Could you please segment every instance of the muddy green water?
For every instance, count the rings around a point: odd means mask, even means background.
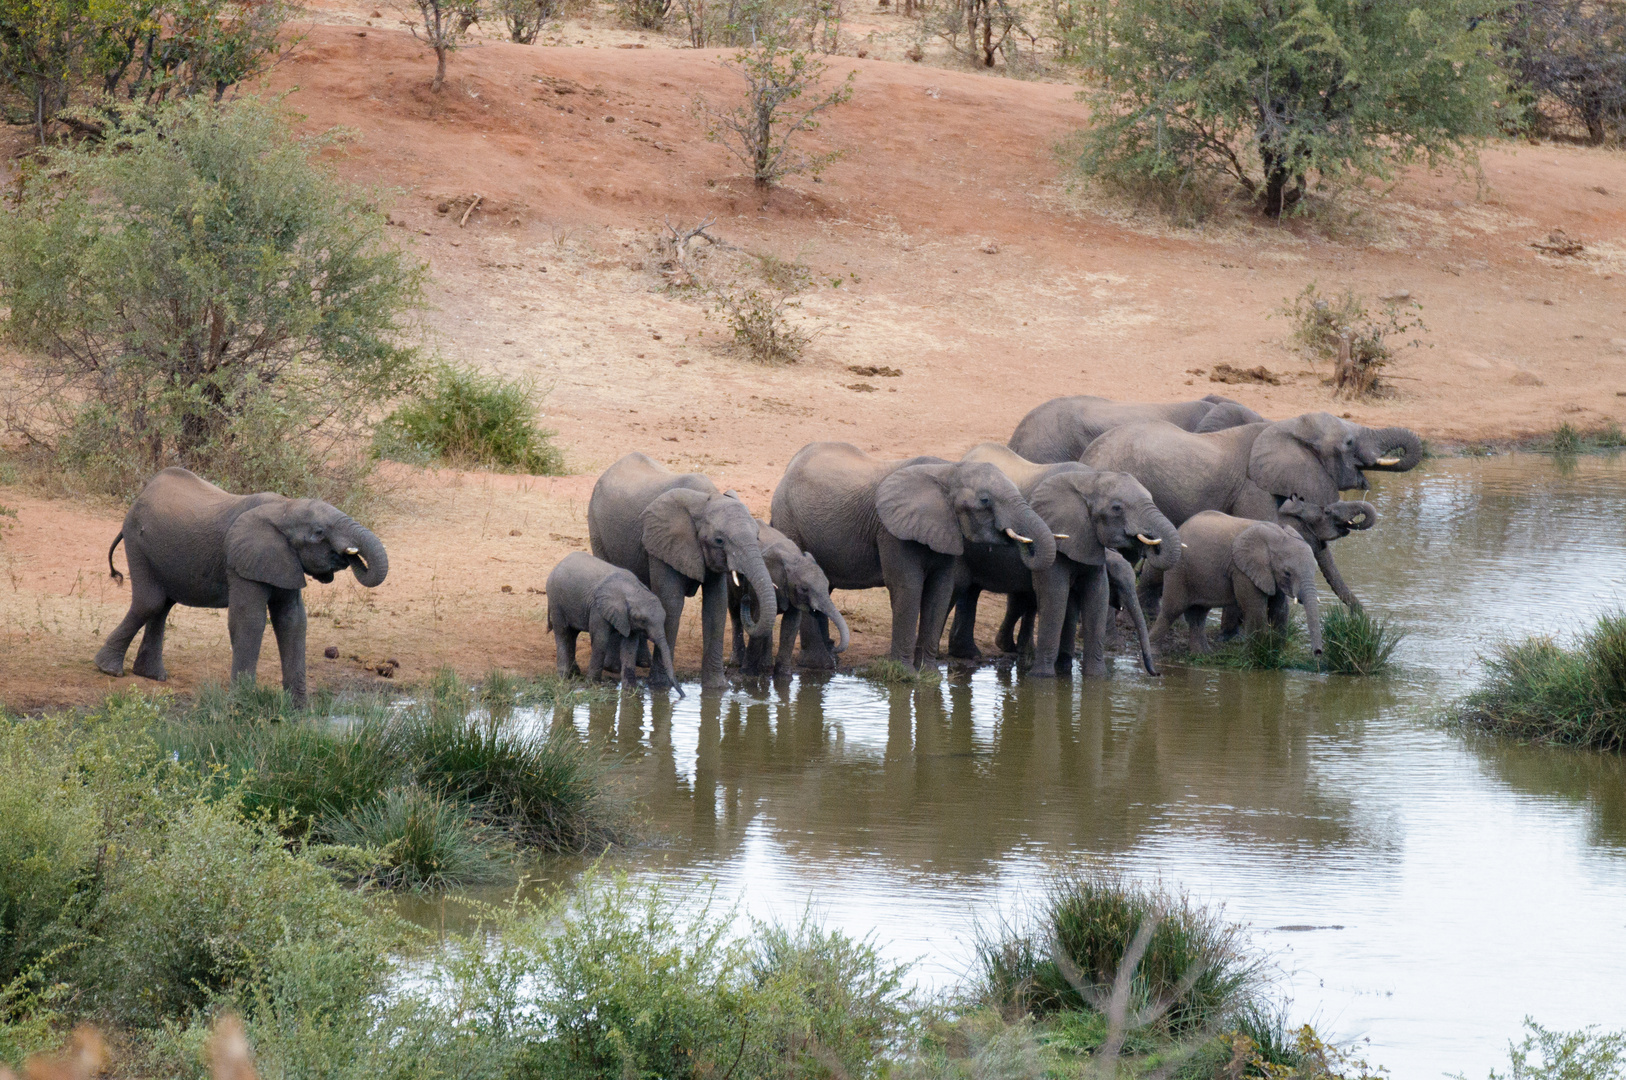
[[[1396,675],[1368,680],[1300,673],[1244,674],[1173,668],[1153,679],[1120,658],[1110,679],[1030,680],[990,667],[954,674],[932,689],[880,688],[851,677],[792,680],[667,703],[637,695],[579,711],[568,722],[614,749],[663,841],[621,857],[631,871],[683,882],[711,881],[755,916],[794,918],[809,904],[827,923],[873,937],[894,957],[920,960],[915,975],[926,986],[951,985],[967,968],[974,928],[1033,899],[1054,867],[1098,862],[1189,890],[1250,927],[1254,942],[1274,958],[1294,1015],[1349,1039],[1396,1077],[1485,1076],[1527,1013],[1550,1026],[1626,1025],[1626,768],[1618,758],[1466,738],[1439,725],[1441,706],[1472,683],[1481,653],[1499,639],[1539,632],[1570,638],[1594,615],[1626,604],[1626,462],[1588,457],[1562,468],[1544,456],[1434,461],[1411,474],[1374,480],[1380,525],[1335,547],[1346,577],[1370,608],[1407,630]]]

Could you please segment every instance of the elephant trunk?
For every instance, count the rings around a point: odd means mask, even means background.
[[[772,632],[777,609],[777,598],[772,579],[759,555],[753,567],[748,567],[743,575],[747,589],[740,606],[742,628],[746,636],[753,638]]]
[[[1301,588],[1298,599],[1305,610],[1311,649],[1314,655],[1321,656],[1323,649],[1323,643],[1317,591],[1312,577]]]
[[[1360,436],[1361,468],[1385,471],[1408,471],[1420,463],[1423,457],[1423,444],[1421,438],[1414,432],[1402,426],[1378,429],[1368,429]]]
[[[370,588],[377,587],[385,580],[389,567],[386,550],[381,540],[372,532],[354,521],[348,521],[345,533],[345,551],[355,578],[364,586]]]
[[[850,633],[847,623],[832,599],[828,597],[824,597],[815,602],[815,608],[836,626],[839,638],[834,650],[838,654],[845,652],[850,642]]]
[[[686,696],[676,677],[671,651],[663,632],[652,637],[658,658],[673,689],[675,689],[680,699]]]
[[[1341,528],[1348,531],[1357,531],[1369,529],[1377,522],[1377,513],[1372,503],[1364,501],[1341,501],[1330,508],[1337,519]]]
[[[1146,538],[1140,542],[1146,553],[1149,565],[1160,571],[1167,571],[1179,561],[1181,550],[1181,542],[1177,528],[1154,506],[1142,513],[1137,539]],[[1147,544],[1144,540],[1158,540],[1157,544]]]
[[[1021,560],[1028,571],[1044,571],[1054,564],[1056,556],[1056,542],[1053,532],[1043,519],[1025,503],[1021,503],[1015,515],[1015,524],[1008,527],[1029,539],[1031,543],[1015,540]]]

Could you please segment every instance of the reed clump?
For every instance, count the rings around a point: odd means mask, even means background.
[[[1453,712],[1460,723],[1526,740],[1588,747],[1617,752],[1626,751],[1626,613],[1601,616],[1572,649],[1563,647],[1550,637],[1538,636],[1503,644],[1487,660],[1484,684],[1458,702]]]
[[[1193,665],[1229,670],[1258,671],[1295,670],[1359,676],[1379,675],[1390,669],[1394,652],[1406,634],[1386,619],[1340,605],[1329,610],[1322,622],[1323,654],[1318,658],[1309,651],[1305,629],[1297,619],[1290,619],[1284,631],[1271,628],[1220,643],[1207,654],[1188,654],[1184,659]]]

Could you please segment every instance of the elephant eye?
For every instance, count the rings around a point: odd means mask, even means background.
[[[718,546],[723,546],[725,542],[724,538],[720,537],[714,538],[714,543]]]

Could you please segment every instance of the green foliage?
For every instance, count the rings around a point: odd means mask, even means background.
[[[494,8],[508,32],[511,41],[521,44],[533,44],[541,30],[560,15],[563,4],[558,0],[494,0]]]
[[[1545,439],[1537,441],[1534,448],[1548,451],[1563,457],[1582,453],[1615,451],[1626,445],[1626,433],[1617,422],[1612,421],[1591,430],[1585,430],[1565,421]]]
[[[101,150],[89,145],[57,148],[23,191],[17,210],[0,218],[0,285],[7,307],[0,331],[8,343],[30,354],[23,429],[101,491],[128,496],[156,470],[179,463],[234,490],[274,490],[340,501],[361,472],[345,448],[366,426],[375,405],[411,386],[419,372],[415,353],[401,344],[406,314],[418,301],[422,270],[386,241],[383,217],[372,201],[309,160],[319,143],[292,138],[286,115],[246,100],[220,108],[194,99],[162,109]]]
[[[439,93],[443,88],[449,54],[463,47],[469,28],[479,22],[483,5],[482,0],[413,0],[420,19],[409,27],[414,37],[423,42],[435,52],[437,60],[436,72],[431,85],[431,92]]]
[[[467,804],[460,800],[414,786],[389,790],[376,800],[328,823],[323,830],[335,844],[373,850],[380,868],[377,879],[389,887],[432,890],[505,880],[511,872],[503,853],[470,818]]]
[[[856,70],[832,90],[816,97],[811,105],[796,104],[806,92],[817,91],[828,65],[805,52],[785,45],[776,35],[760,39],[754,48],[737,54],[722,66],[738,74],[745,83],[745,102],[730,111],[718,111],[703,98],[696,98],[696,109],[708,119],[707,138],[722,145],[749,169],[754,183],[761,187],[772,186],[788,176],[804,173],[817,177],[825,167],[844,156],[843,150],[811,154],[799,148],[800,136],[819,129],[821,112],[851,100]]]
[[[1267,216],[1277,216],[1299,202],[1312,175],[1329,182],[1350,175],[1388,177],[1396,164],[1471,156],[1473,143],[1496,131],[1495,99],[1502,85],[1492,58],[1492,27],[1483,6],[1467,0],[1422,0],[1406,5],[1365,3],[1360,0],[1200,0],[1129,0],[1104,7],[1081,36],[1080,59],[1100,85],[1089,97],[1093,124],[1082,136],[1079,164],[1089,174],[1127,187],[1165,191],[1172,203],[1224,176],[1239,184]]]
[[[719,286],[712,291],[716,312],[728,326],[739,349],[752,359],[763,364],[792,363],[799,359],[812,337],[789,321],[788,312],[801,307],[792,294],[772,288]]]
[[[1234,670],[1271,671],[1288,670],[1315,670],[1315,662],[1305,646],[1305,633],[1299,622],[1291,617],[1284,632],[1268,627],[1253,634],[1240,634],[1231,640],[1218,643],[1206,654],[1187,654],[1185,661],[1198,666]]]
[[[429,385],[394,411],[379,428],[375,440],[375,452],[381,456],[418,464],[437,461],[463,467],[493,469],[540,475],[558,475],[564,472],[563,455],[550,443],[553,433],[538,426],[536,396],[531,386],[444,364],[437,369]]]
[[[1523,1024],[1527,1034],[1518,1044],[1509,1044],[1509,1072],[1503,1073],[1491,1069],[1488,1080],[1623,1080],[1626,1076],[1626,1030],[1605,1033],[1594,1026],[1573,1032],[1549,1031],[1527,1016]]]
[[[1235,1014],[1262,986],[1261,962],[1246,952],[1239,927],[1225,922],[1217,913],[1193,904],[1188,897],[1102,873],[1090,872],[1058,878],[1027,929],[1007,927],[1002,936],[978,942],[981,1000],[1000,1009],[1041,1017],[1070,1012],[1096,1012],[1112,1018],[1109,1006],[1115,980],[1126,962],[1131,965],[1127,1013],[1148,1019],[1129,1030],[1149,1028],[1175,1036],[1202,1031]],[[1137,963],[1131,955],[1133,942],[1144,946]]]
[[[615,7],[620,17],[632,26],[644,29],[661,29],[671,8],[672,0],[615,0]]]
[[[1394,355],[1387,339],[1410,333],[1427,332],[1419,315],[1422,306],[1408,299],[1394,298],[1383,300],[1381,314],[1375,314],[1368,308],[1366,298],[1348,287],[1338,295],[1319,294],[1315,281],[1311,282],[1289,302],[1284,302],[1276,311],[1294,324],[1294,338],[1314,355],[1323,359],[1333,359],[1339,355],[1341,335],[1348,332],[1351,339],[1351,358],[1355,364],[1375,368],[1387,363]],[[1413,348],[1422,346],[1421,339],[1414,339],[1405,343]]]
[[[1340,604],[1326,615],[1322,622],[1323,645],[1320,669],[1334,674],[1355,675],[1375,675],[1387,669],[1393,653],[1405,635],[1386,620]]]
[[[906,685],[935,686],[941,682],[941,672],[934,666],[923,666],[918,670],[888,657],[876,657],[854,671],[861,678],[884,685]]]
[[[1454,710],[1458,722],[1527,740],[1585,746],[1618,752],[1626,749],[1626,615],[1608,615],[1601,617],[1573,649],[1562,648],[1552,638],[1539,636],[1501,645],[1486,662],[1486,677],[1481,686],[1457,703]]]

